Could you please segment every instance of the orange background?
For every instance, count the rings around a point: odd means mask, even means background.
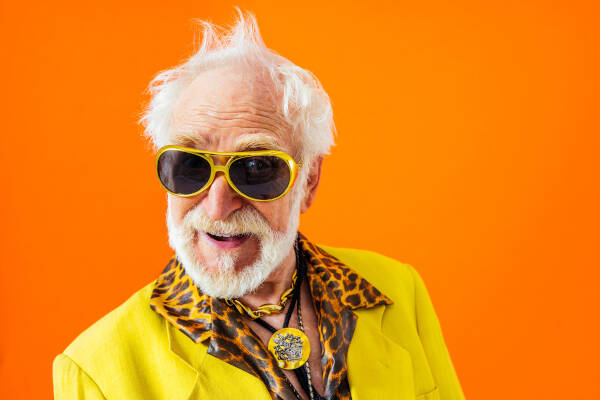
[[[153,156],[136,123],[148,81],[160,70],[179,63],[193,51],[194,17],[221,23],[232,23],[235,4],[256,13],[266,44],[318,76],[332,98],[339,136],[328,160],[315,206],[303,217],[301,230],[311,239],[324,244],[371,249],[414,265],[425,279],[440,318],[448,347],[468,399],[600,399],[599,337],[598,174],[598,11],[591,1],[479,1],[363,2],[199,1],[144,1],[75,2],[1,2],[0,39],[2,46],[2,146],[2,232],[0,386],[0,398],[51,398],[51,360],[69,344],[78,334],[159,274],[169,256],[164,220],[165,196],[153,172]]]

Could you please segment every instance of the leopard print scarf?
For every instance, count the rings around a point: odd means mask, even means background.
[[[221,300],[202,294],[186,273],[182,265],[174,256],[155,282],[150,301],[150,307],[196,343],[209,340],[208,353],[261,379],[274,399],[290,399],[295,397],[288,381],[263,343],[247,325],[240,314]],[[347,378],[346,356],[354,332],[357,316],[351,311],[360,308],[370,308],[385,304],[392,304],[391,300],[350,268],[299,234],[299,243],[307,264],[307,278],[318,322],[322,349],[321,359],[326,399],[351,399]]]

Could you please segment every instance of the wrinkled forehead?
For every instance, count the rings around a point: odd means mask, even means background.
[[[284,117],[280,109],[280,97],[272,82],[256,72],[240,68],[227,68],[206,71],[197,76],[184,90],[176,102],[171,123],[170,135],[172,143],[212,149],[216,151],[238,151],[262,148],[273,149],[295,152],[295,147],[292,142],[291,127]]]

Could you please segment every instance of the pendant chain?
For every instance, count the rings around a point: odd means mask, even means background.
[[[312,384],[310,368],[309,364],[309,360],[307,360],[304,366],[305,366],[307,377],[309,392],[309,394],[310,400],[314,400],[313,386]],[[301,331],[304,332],[304,330],[301,313],[301,308],[300,301],[298,301],[298,310],[297,308],[298,323]]]
[[[286,315],[282,330],[287,328],[292,315],[294,308],[297,302],[297,313],[299,330],[309,346],[308,339],[305,335],[301,312],[301,286],[306,274],[306,266],[297,240],[294,247],[296,254],[296,260],[297,268],[293,275],[291,288],[282,294],[280,305],[264,305],[253,311],[248,307],[236,299],[225,300],[226,304],[237,309],[239,313],[247,315],[258,324],[270,331],[275,335],[277,330],[261,319],[262,316],[281,312],[285,307],[291,295],[291,303]],[[298,369],[292,369],[295,373],[301,385],[309,396],[309,400],[321,400],[322,398],[313,387],[308,359],[306,358],[303,366],[306,374],[306,380],[302,376],[301,367],[295,367]],[[290,387],[298,399],[302,400],[302,396],[298,392],[294,386],[288,381]],[[296,282],[299,275],[300,281]],[[303,387],[307,384],[307,388]]]

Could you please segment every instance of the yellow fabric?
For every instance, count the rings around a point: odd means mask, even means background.
[[[257,377],[206,354],[206,344],[195,343],[149,308],[149,298],[154,283],[150,283],[117,308],[82,333],[53,363],[55,399],[170,399],[270,399],[269,393]],[[375,253],[357,250],[322,247],[327,251],[355,270],[393,300],[395,304],[354,311],[359,318],[348,353],[348,379],[353,400],[382,399],[455,400],[465,399],[445,346],[439,323],[423,282],[416,271],[411,267]]]

